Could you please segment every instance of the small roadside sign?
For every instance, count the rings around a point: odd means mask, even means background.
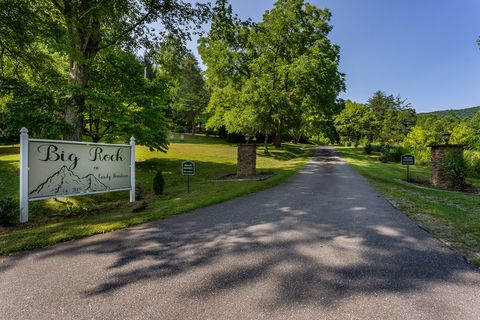
[[[182,171],[182,175],[187,176],[187,191],[189,194],[190,190],[190,176],[196,175],[195,174],[195,163],[192,161],[184,161],[183,160],[181,169]]]
[[[401,156],[401,164],[404,165],[414,165],[415,163],[415,157],[412,155],[406,154]]]
[[[407,166],[407,175],[406,179],[408,183],[410,181],[409,166],[415,164],[415,158],[414,156],[409,154],[406,154],[401,156],[401,164]]]
[[[195,174],[195,163],[192,161],[183,161],[182,164],[182,175],[190,176]]]

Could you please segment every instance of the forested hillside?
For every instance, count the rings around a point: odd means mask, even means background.
[[[457,116],[461,119],[468,119],[472,117],[476,112],[480,110],[480,106],[475,106],[477,107],[472,107],[468,108],[453,110],[452,109],[436,111],[432,112],[425,113],[421,113],[418,115],[435,115],[439,117],[443,117],[449,114],[453,114]]]

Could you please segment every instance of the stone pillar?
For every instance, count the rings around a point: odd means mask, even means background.
[[[256,175],[256,144],[238,144],[237,161],[237,176],[239,177],[252,176]]]
[[[447,188],[449,184],[448,176],[443,167],[443,162],[446,152],[452,152],[459,153],[463,156],[463,149],[464,145],[453,145],[446,144],[442,145],[430,145],[431,149],[431,184],[436,187],[441,188]]]

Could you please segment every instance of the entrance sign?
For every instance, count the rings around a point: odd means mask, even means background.
[[[415,158],[413,155],[407,154],[401,156],[401,164],[407,166],[407,170],[406,175],[407,173],[406,179],[408,183],[410,181],[409,168],[410,165],[414,165],[415,163]]]
[[[415,163],[415,157],[412,155],[406,154],[401,156],[401,164],[404,165],[414,165]]]
[[[195,163],[192,161],[183,161],[182,164],[182,175],[190,176],[195,174]]]
[[[21,164],[20,175],[20,207],[21,211],[20,222],[28,222],[28,201],[60,197],[84,195],[117,191],[130,190],[130,202],[135,201],[135,140],[132,136],[129,144],[107,144],[71,141],[36,139],[28,139],[28,129],[22,127],[20,143]]]
[[[187,191],[189,194],[190,190],[190,176],[193,176],[195,173],[195,163],[192,161],[184,161],[183,160],[181,170],[182,168],[182,175],[187,176]]]

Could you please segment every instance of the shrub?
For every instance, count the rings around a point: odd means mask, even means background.
[[[175,128],[175,132],[178,133],[183,133],[187,132],[187,130],[184,126],[180,125],[176,125]]]
[[[445,153],[442,164],[442,169],[446,172],[449,183],[448,187],[453,189],[460,190],[464,190],[467,186],[466,178],[467,174],[467,168],[466,163],[463,157],[463,154],[459,152],[450,151]]]
[[[246,142],[245,137],[243,134],[235,133],[228,133],[225,139],[227,143],[244,143]]]
[[[468,174],[468,175],[476,178],[480,178],[480,152],[471,150],[466,150],[465,153],[465,161],[467,166]]]
[[[65,206],[63,210],[62,209],[62,214],[66,216],[72,216],[79,215],[88,211],[88,209],[82,205],[78,203],[66,200],[68,201],[65,202]]]
[[[8,196],[0,199],[0,225],[3,226],[10,226],[14,224],[18,221],[19,213],[19,202],[12,197]]]
[[[367,143],[364,148],[365,153],[367,154],[371,154],[373,150],[372,145],[369,143]]]
[[[403,147],[397,146],[384,146],[381,150],[381,154],[379,158],[380,161],[385,163],[388,162],[400,162],[401,158],[402,155],[406,153]]]
[[[162,172],[159,170],[156,174],[153,180],[153,187],[154,193],[158,195],[163,194],[164,190],[165,181],[164,180]]]

